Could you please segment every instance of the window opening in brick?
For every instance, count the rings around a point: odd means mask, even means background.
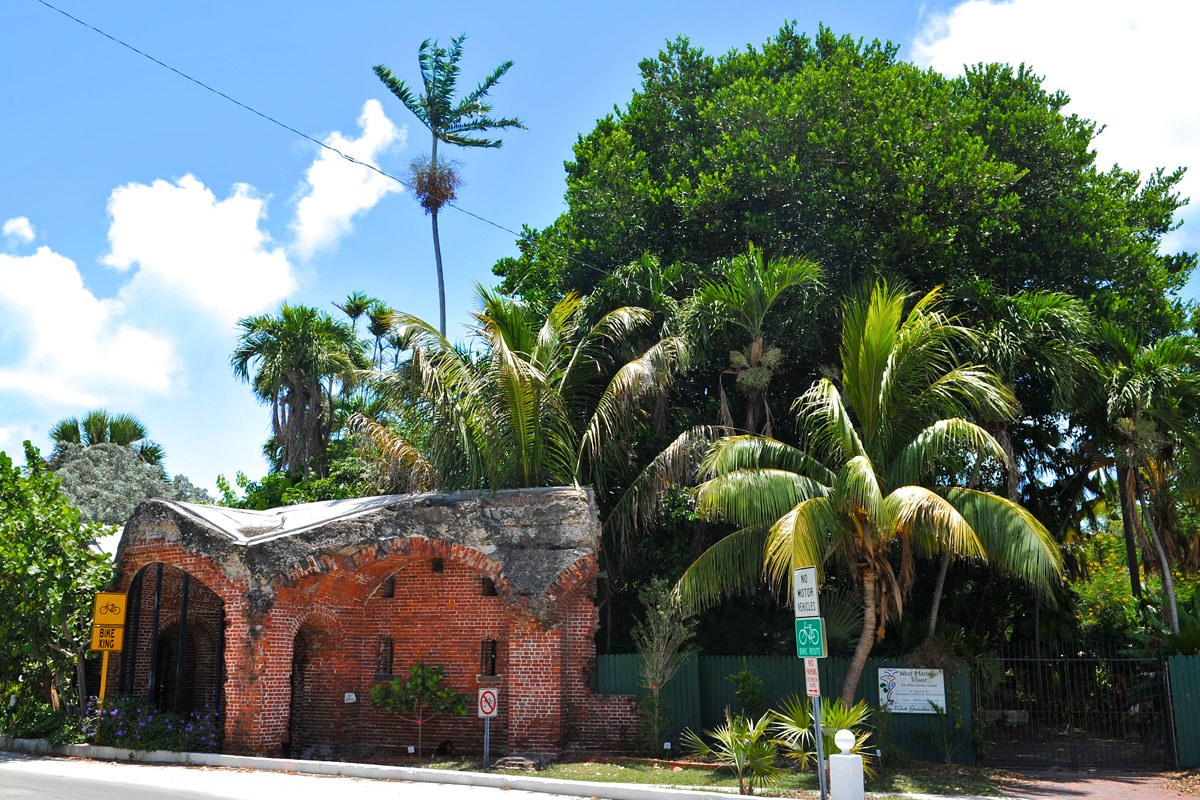
[[[432,571],[435,573],[440,573],[444,572],[444,560],[440,558],[436,558],[432,560]]]
[[[392,638],[384,636],[379,639],[377,658],[377,668],[376,672],[381,675],[391,675],[393,671],[393,658],[394,650]]]
[[[378,592],[378,597],[383,598],[394,598],[395,592],[395,587],[396,579],[394,575],[385,579],[380,585]]]
[[[489,597],[493,597],[498,596],[498,591],[493,580],[485,576],[481,579],[482,587],[482,596]]]
[[[497,641],[493,639],[486,639],[481,644],[480,674],[484,676],[495,676],[497,667]]]

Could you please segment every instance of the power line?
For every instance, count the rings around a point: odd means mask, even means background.
[[[45,0],[34,0],[45,7],[96,33],[192,83],[275,125],[301,138],[335,154],[347,161],[371,170],[415,192],[415,187],[411,183],[368,162],[360,160],[281,121],[227,94],[123,40],[77,17]],[[459,212],[521,239],[522,234],[504,225],[450,202],[449,206]],[[561,253],[570,261],[605,276],[610,275],[608,271],[585,262],[569,253]]]

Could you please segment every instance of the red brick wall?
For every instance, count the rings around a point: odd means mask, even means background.
[[[500,689],[500,710],[492,722],[492,757],[509,753],[554,758],[565,751],[622,752],[629,749],[635,725],[632,698],[593,694],[596,560],[588,556],[562,574],[547,599],[513,602],[500,564],[469,548],[421,538],[395,539],[352,555],[313,560],[265,591],[229,577],[207,558],[185,550],[164,531],[162,537],[141,535],[123,555],[117,584],[126,590],[137,569],[161,560],[166,564],[159,629],[177,631],[180,567],[192,574],[188,619],[203,633],[219,630],[222,601],[226,620],[225,751],[304,757],[389,760],[405,756],[417,738],[415,725],[369,705],[370,688],[377,683],[380,639],[390,637],[393,643],[393,673],[406,681],[407,667],[419,659],[444,668],[449,685],[468,696],[468,716],[434,720],[423,727],[426,756],[448,739],[457,753],[480,753],[484,724],[475,714],[476,692],[484,685]],[[215,694],[200,673],[215,655],[215,639],[197,634],[192,652],[185,651],[185,673],[193,662],[197,668],[183,686],[194,685],[198,704]],[[148,676],[154,569],[149,568],[143,586],[142,626],[136,677],[144,693]],[[497,677],[479,677],[481,641],[497,641]],[[396,577],[394,598],[380,597],[378,588],[390,576]],[[483,596],[483,576],[495,579],[500,596]],[[444,559],[444,572],[433,572],[433,558]],[[356,703],[343,702],[347,691],[356,694]],[[117,675],[111,675],[109,692],[117,690]]]

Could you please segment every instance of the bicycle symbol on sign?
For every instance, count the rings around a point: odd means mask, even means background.
[[[99,607],[98,612],[100,616],[113,615],[120,615],[121,607],[118,603],[109,602]]]
[[[815,645],[819,644],[821,639],[819,629],[814,627],[800,628],[797,632],[797,638],[800,644],[805,645]]]

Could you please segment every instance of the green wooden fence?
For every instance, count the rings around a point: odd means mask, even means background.
[[[735,707],[734,685],[726,678],[748,667],[761,679],[768,704],[776,708],[788,697],[805,693],[802,661],[793,656],[740,656],[692,655],[682,669],[661,691],[676,725],[671,739],[678,741],[678,733],[684,729],[707,730],[723,722],[725,707]],[[944,761],[938,718],[932,715],[890,714],[887,719],[887,738],[903,747],[912,758],[929,761]],[[974,756],[969,740],[971,734],[970,681],[968,670],[963,668],[946,676],[947,701],[950,708],[946,725],[958,725],[957,740],[965,743],[954,752],[953,763],[974,764]],[[602,655],[597,658],[597,692],[613,694],[637,694],[639,657],[635,654],[622,655]],[[874,708],[878,708],[877,669],[908,666],[899,659],[868,659],[857,689],[855,699],[865,699]],[[832,657],[820,660],[820,679],[824,697],[837,697],[849,665],[849,658]]]
[[[1168,659],[1169,680],[1171,688],[1179,767],[1200,767],[1200,656],[1173,656]]]

